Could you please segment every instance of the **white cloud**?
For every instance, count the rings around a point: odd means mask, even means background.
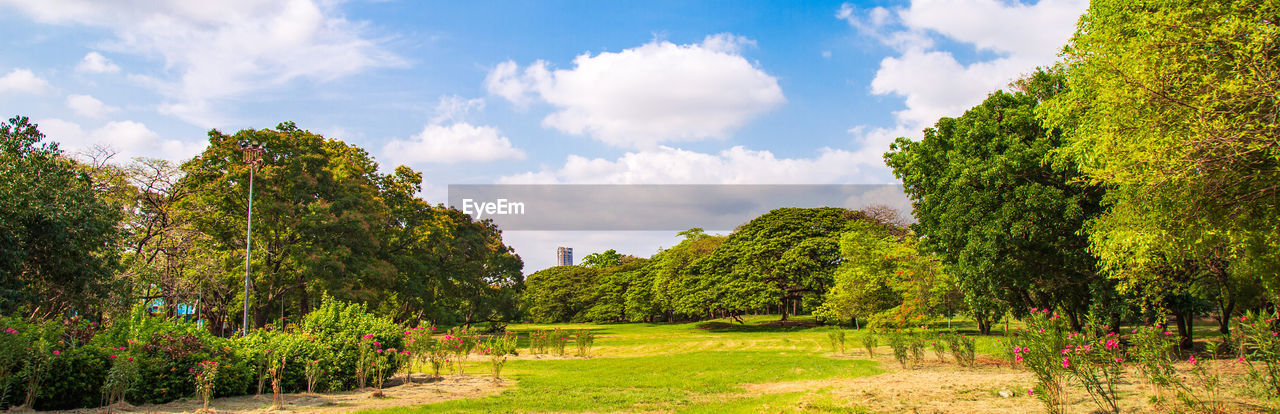
[[[526,153],[513,147],[508,138],[501,135],[501,131],[489,126],[477,126],[460,122],[447,125],[429,124],[418,134],[407,140],[394,140],[386,144],[383,149],[386,158],[398,163],[411,163],[424,162],[445,163],[490,161],[506,159],[523,159]]]
[[[737,146],[712,154],[661,146],[655,149],[629,152],[615,160],[570,155],[562,167],[502,177],[497,182],[507,184],[553,183],[594,184],[811,184],[882,183],[887,181],[872,171],[866,171],[860,166],[873,165],[867,154],[827,148],[821,148],[815,158],[778,158],[772,152],[752,150]],[[880,154],[873,154],[877,163]]]
[[[165,71],[158,77],[133,76],[153,87],[169,99],[159,110],[203,127],[218,123],[217,101],[241,96],[298,80],[326,81],[358,73],[371,68],[402,64],[401,59],[383,49],[379,41],[366,38],[365,23],[349,21],[337,11],[335,2],[314,0],[234,0],[203,2],[175,1],[118,3],[93,0],[50,0],[46,1],[0,0],[43,23],[84,25],[105,28],[115,33],[115,39],[103,45],[103,49],[163,59]]]
[[[108,59],[97,52],[88,52],[76,67],[77,71],[88,73],[114,73],[120,71],[120,67],[113,63]]]
[[[448,121],[453,122],[457,122],[465,120],[465,116],[472,111],[484,110],[485,100],[481,98],[466,99],[456,95],[441,96],[435,110],[437,114],[432,118],[431,123],[438,124]]]
[[[31,71],[27,69],[14,69],[3,76],[0,76],[0,93],[16,92],[34,94],[42,93],[49,89],[49,85],[47,81],[37,76]]]
[[[66,105],[76,113],[81,116],[92,118],[103,118],[108,114],[119,109],[105,104],[92,96],[88,95],[70,94],[67,98]]]
[[[523,107],[536,99],[553,105],[557,111],[544,118],[542,125],[572,134],[585,134],[611,145],[634,148],[651,148],[665,142],[723,138],[755,117],[787,102],[776,79],[739,54],[744,47],[754,45],[753,41],[739,36],[721,34],[706,37],[702,43],[681,45],[656,40],[647,44],[618,52],[586,53],[575,58],[573,70],[552,69],[546,61],[538,61],[521,71],[515,62],[499,63],[488,75],[485,83],[488,91]]]
[[[871,84],[872,94],[901,96],[905,100],[906,108],[895,113],[897,124],[894,128],[907,130],[915,134],[944,116],[958,116],[966,109],[980,103],[985,96],[1038,66],[1047,66],[1054,63],[1057,53],[1074,32],[1077,19],[1087,6],[1087,0],[1042,0],[1033,5],[995,0],[915,0],[905,7],[891,9],[880,7],[861,10],[846,3],[835,16],[846,21],[861,34],[896,50],[898,55],[884,58]],[[936,38],[943,38],[995,54],[993,58],[962,64],[951,52],[936,49]]]
[[[143,124],[135,121],[117,121],[109,122],[91,131],[85,131],[79,124],[61,119],[53,118],[37,122],[40,130],[52,141],[58,142],[62,149],[71,153],[88,150],[97,145],[107,147],[117,152],[117,159],[125,160],[137,157],[151,157],[175,160],[186,160],[201,152],[208,143],[203,141],[187,142],[163,138]]]

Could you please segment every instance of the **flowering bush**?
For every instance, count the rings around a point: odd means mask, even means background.
[[[1278,319],[1274,314],[1267,318],[1253,312],[1249,312],[1239,318],[1235,329],[1241,336],[1238,341],[1240,345],[1240,355],[1238,361],[1243,362],[1258,394],[1267,398],[1275,398],[1280,397],[1280,333],[1274,329]]]
[[[1211,369],[1207,367],[1208,364],[1198,360],[1194,355],[1190,355],[1187,361],[1191,368],[1190,377],[1191,381],[1187,382],[1181,381],[1174,382],[1178,389],[1177,398],[1191,410],[1198,412],[1221,413],[1225,412],[1220,390],[1221,380],[1219,371],[1216,366]],[[1207,342],[1206,347],[1206,353],[1213,359],[1217,358],[1220,344],[1216,342]]]
[[[549,344],[549,335],[547,331],[539,329],[529,334],[530,354],[533,355],[538,355],[545,354]]]
[[[321,376],[324,372],[319,360],[310,360],[305,363],[304,374],[306,378],[306,393],[315,393],[315,387]]]
[[[202,411],[208,411],[210,403],[214,395],[214,390],[218,369],[218,363],[213,361],[202,361],[191,369],[195,383],[196,392],[203,403],[203,407]]]
[[[972,338],[954,333],[950,333],[943,338],[957,363],[962,366],[971,367],[974,365],[976,342]]]
[[[910,335],[899,330],[889,334],[889,345],[892,349],[894,358],[898,361],[904,370],[910,367],[911,350],[914,340]]]
[[[1130,340],[1132,344],[1130,351],[1130,356],[1139,366],[1145,378],[1152,387],[1152,397],[1156,402],[1163,400],[1164,391],[1174,385],[1177,379],[1172,356],[1176,346],[1176,340],[1172,332],[1167,331],[1160,325],[1140,327],[1131,331]]]
[[[1033,309],[1026,321],[1027,329],[1019,334],[1018,341],[1021,345],[1015,345],[1015,361],[1021,363],[1036,376],[1037,384],[1034,395],[1043,402],[1049,413],[1061,413],[1064,408],[1066,393],[1062,379],[1063,375],[1070,369],[1072,355],[1067,355],[1062,352],[1066,347],[1066,332],[1064,320],[1047,309]]]
[[[566,347],[569,339],[570,333],[566,330],[562,330],[556,327],[550,334],[549,342],[551,347],[555,350],[556,354],[560,356],[564,356]]]
[[[584,357],[588,356],[594,343],[595,335],[592,331],[585,329],[580,329],[574,335],[575,343],[577,350],[576,355],[580,357]]]
[[[492,337],[483,343],[479,348],[481,353],[488,356],[490,360],[495,380],[499,380],[501,371],[507,360],[508,356],[514,354],[516,350],[516,336],[510,332],[505,332],[501,335]]]
[[[108,357],[113,362],[103,385],[103,393],[104,405],[110,405],[124,402],[126,395],[138,380],[139,376],[138,364],[127,346],[112,347],[113,354]]]
[[[1124,352],[1120,342],[1120,337],[1116,332],[1111,332],[1102,337],[1071,332],[1067,334],[1068,344],[1061,350],[1064,357],[1064,367],[1075,378],[1080,381],[1094,402],[1101,410],[1115,413],[1119,413],[1118,398],[1116,385],[1123,375]]]
[[[945,357],[947,350],[944,335],[940,333],[936,338],[931,338],[929,344],[933,351],[939,362],[945,362]]]

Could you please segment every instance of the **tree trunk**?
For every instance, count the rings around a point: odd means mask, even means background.
[[[1220,333],[1225,336],[1229,335],[1230,331],[1230,323],[1235,306],[1234,299],[1228,299],[1225,305],[1220,303],[1219,328]]]
[[[788,320],[788,300],[784,298],[782,303],[780,307],[781,309],[781,320],[784,321]]]
[[[1180,347],[1183,349],[1192,349],[1194,345],[1193,330],[1193,316],[1191,311],[1181,311],[1175,313],[1177,321],[1178,330],[1181,337]]]

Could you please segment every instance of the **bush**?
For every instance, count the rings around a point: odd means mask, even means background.
[[[370,335],[385,348],[403,349],[404,330],[388,318],[379,317],[369,312],[364,305],[325,298],[323,305],[304,317],[301,330],[315,339],[314,344],[318,347],[305,351],[314,353],[299,356],[321,361],[325,372],[320,383],[329,384],[328,391],[339,391],[353,389],[357,385],[356,374],[356,365],[359,353],[358,345],[363,335]],[[286,377],[294,381],[290,389],[305,390],[305,366],[299,362],[286,367]]]
[[[958,334],[952,333],[945,336],[945,341],[949,349],[959,365],[968,367],[972,367],[974,363],[976,345],[974,339]]]
[[[868,329],[862,337],[862,345],[866,350],[869,358],[874,358],[874,353],[875,348],[879,346],[879,335],[872,331]]]

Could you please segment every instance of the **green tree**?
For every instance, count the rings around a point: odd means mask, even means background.
[[[620,255],[615,265],[601,270],[594,289],[592,305],[586,312],[584,318],[596,322],[624,322],[630,320],[627,310],[626,302],[629,292],[633,287],[640,288],[645,287],[634,283],[639,280],[648,259]]]
[[[307,312],[323,291],[343,300],[374,301],[395,284],[396,268],[387,261],[383,240],[390,219],[378,187],[377,165],[364,150],[306,131],[287,121],[275,129],[243,130],[231,136],[212,129],[209,134],[209,145],[202,154],[184,164],[182,184],[190,194],[178,204],[194,228],[212,238],[211,248],[238,256],[233,251],[243,252],[248,192],[249,166],[241,160],[240,140],[257,141],[267,148],[254,182],[252,292],[251,304],[257,325],[268,323],[277,308],[285,312],[290,293],[299,314]],[[224,262],[227,270],[243,272],[242,261]]]
[[[610,249],[603,252],[588,254],[582,260],[581,265],[588,267],[599,268],[606,268],[619,265],[623,256],[612,249]]]
[[[838,208],[820,208],[786,208],[776,209],[754,219],[735,230],[697,269],[702,275],[698,278],[700,295],[693,297],[695,305],[712,310],[718,309],[735,313],[777,305],[781,308],[783,320],[787,319],[791,311],[806,295],[819,300],[824,296],[832,281],[832,274],[840,260],[837,237],[851,221],[865,219],[864,213]]]
[[[1059,150],[1064,160],[1077,163],[1089,183],[1107,188],[1106,213],[1089,224],[1091,248],[1105,272],[1119,280],[1121,290],[1146,297],[1145,303],[1162,303],[1165,296],[1196,292],[1219,301],[1221,310],[1230,314],[1239,292],[1223,291],[1239,285],[1231,279],[1260,277],[1272,302],[1277,301],[1277,272],[1230,275],[1230,270],[1273,268],[1280,259],[1280,181],[1280,97],[1275,93],[1280,83],[1280,27],[1276,23],[1280,2],[1231,2],[1094,0],[1064,51],[1069,90],[1049,101],[1042,111],[1048,124],[1067,132],[1067,145]],[[1231,265],[1236,262],[1251,262],[1245,268]]]
[[[1080,234],[1085,222],[1098,214],[1102,189],[1080,183],[1080,174],[1073,163],[1060,160],[1051,163],[1050,153],[1062,145],[1061,131],[1043,127],[1034,112],[1040,103],[1063,91],[1064,80],[1060,73],[1039,71],[1017,84],[1021,91],[1013,93],[998,91],[960,117],[940,119],[934,128],[926,129],[920,142],[899,138],[884,157],[914,203],[915,227],[926,250],[938,253],[945,264],[951,267],[983,334],[989,332],[991,324],[1007,305],[1018,315],[1033,307],[1061,307],[1078,330],[1089,309],[1092,285],[1110,283],[1096,274],[1094,258],[1089,254],[1087,238]]]
[[[850,223],[849,229],[840,236],[840,252],[843,259],[834,275],[833,285],[817,314],[827,315],[837,320],[855,323],[855,319],[868,319],[894,327],[918,326],[929,317],[931,305],[946,305],[950,293],[945,288],[946,280],[940,262],[931,255],[919,253],[915,239],[912,235],[897,231],[885,224],[868,221]]]
[[[119,264],[117,222],[120,217],[119,210],[106,202],[84,167],[65,156],[55,142],[43,142],[45,136],[25,117],[15,117],[0,125],[0,312],[13,312],[21,307],[39,317],[51,317],[67,311],[94,312],[100,300],[114,290],[113,276]]]
[[[593,305],[593,292],[599,273],[597,269],[579,266],[556,266],[533,273],[526,278],[523,302],[530,320],[541,323],[563,322],[585,320],[584,312]]]

